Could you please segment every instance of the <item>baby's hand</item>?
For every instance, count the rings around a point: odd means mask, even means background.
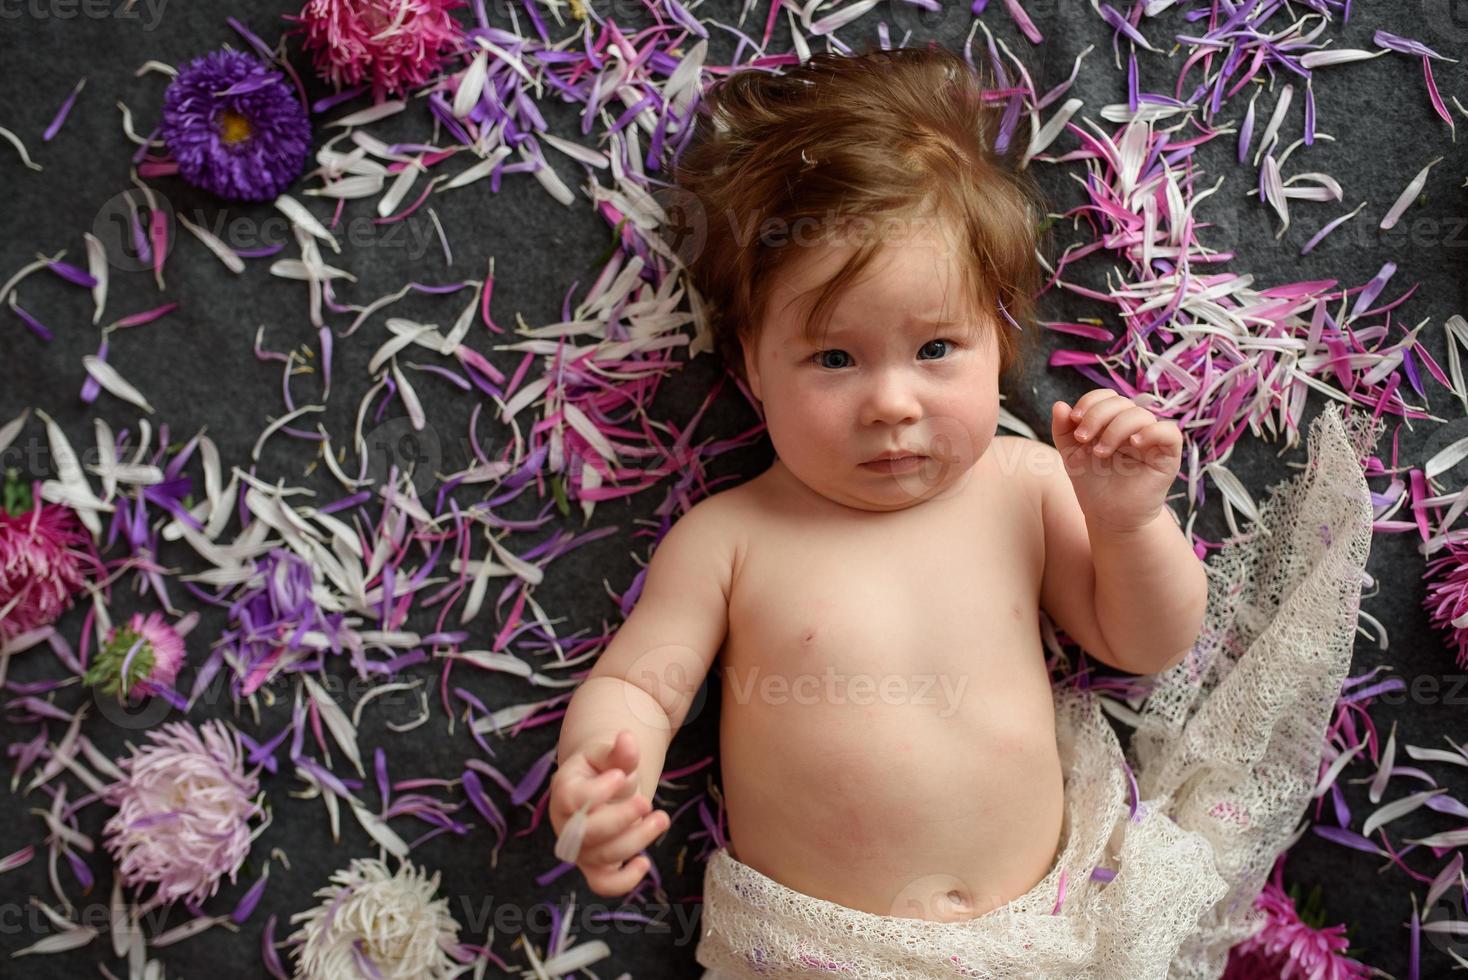
[[[1158,420],[1150,410],[1110,389],[1098,388],[1085,393],[1072,408],[1061,400],[1052,405],[1052,433],[1055,447],[1062,457],[1083,512],[1094,521],[1114,530],[1130,530],[1144,526],[1159,514],[1180,468],[1183,437],[1179,428],[1171,420]]]
[[[669,827],[670,817],[663,811],[652,811],[652,803],[634,787],[627,774],[637,772],[637,743],[631,732],[619,732],[612,745],[573,754],[556,771],[551,780],[550,819],[558,838],[555,853],[559,859],[576,863],[594,894],[610,897],[626,894],[640,881],[651,862],[638,854]]]

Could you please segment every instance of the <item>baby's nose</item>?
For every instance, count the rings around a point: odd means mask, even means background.
[[[921,405],[910,387],[896,381],[876,385],[868,392],[863,411],[863,422],[868,425],[883,423],[893,425],[914,423],[921,418]]]

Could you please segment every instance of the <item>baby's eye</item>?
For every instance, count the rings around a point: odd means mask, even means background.
[[[941,344],[951,346],[953,345],[953,341],[945,339],[936,339],[928,342],[920,351],[929,349],[934,344]]]
[[[830,355],[839,355],[842,357],[849,357],[845,351],[838,349],[821,350],[812,356],[812,360],[819,365],[823,367],[833,368],[843,366],[839,364],[832,364],[824,359]]]

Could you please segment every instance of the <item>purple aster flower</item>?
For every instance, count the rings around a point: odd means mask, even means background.
[[[285,79],[254,56],[224,48],[197,58],[180,72],[165,92],[161,133],[184,179],[225,199],[272,201],[303,171],[312,135],[306,111]]]

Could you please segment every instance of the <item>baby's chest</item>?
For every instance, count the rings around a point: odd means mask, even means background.
[[[881,677],[890,674],[997,667],[1011,658],[1029,658],[1038,645],[1038,599],[1042,560],[1039,524],[1025,507],[1013,507],[960,521],[873,521],[865,526],[770,527],[751,535],[730,598],[729,632],[724,651],[725,665],[788,673],[833,670]]]

